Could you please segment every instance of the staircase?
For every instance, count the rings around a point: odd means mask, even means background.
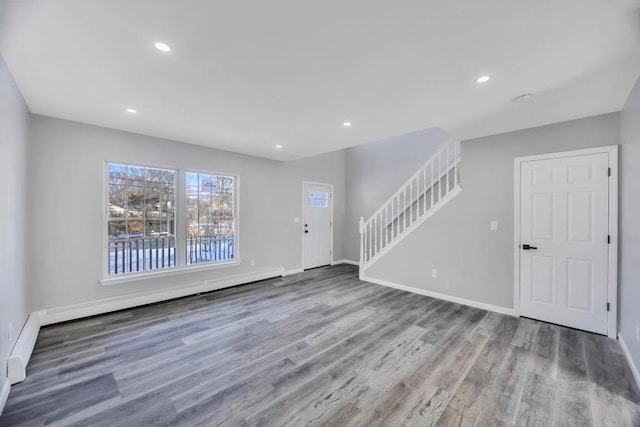
[[[451,138],[393,195],[366,221],[361,216],[359,227],[361,237],[360,242],[360,275],[392,248],[405,238],[416,228],[462,191],[460,184],[460,145],[458,140]]]

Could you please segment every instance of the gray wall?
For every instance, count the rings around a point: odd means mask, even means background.
[[[368,270],[366,276],[507,308],[514,307],[513,280],[514,157],[618,144],[620,140],[619,113],[604,115],[466,141],[461,143],[461,181],[464,191]],[[499,231],[489,231],[490,220],[498,220]],[[438,279],[431,279],[431,269],[438,269]]]
[[[25,282],[25,270],[24,239],[26,204],[25,200],[26,160],[28,109],[1,56],[0,57],[0,265],[0,365],[0,391],[7,383],[7,359],[15,343],[29,312],[27,288]],[[7,338],[11,324],[11,339]]]
[[[30,121],[28,214],[29,282],[32,291],[34,309],[52,308],[109,297],[163,289],[204,280],[283,267],[286,271],[301,268],[301,225],[293,222],[293,218],[302,216],[302,180],[326,182],[334,185],[335,237],[336,259],[343,257],[341,236],[344,220],[344,150],[295,162],[285,163],[67,121],[34,115]],[[103,255],[103,236],[104,160],[137,163],[237,174],[240,182],[239,225],[241,265],[101,287]],[[249,259],[255,259],[255,267],[249,265]]]
[[[619,331],[630,353],[636,369],[640,370],[640,343],[636,339],[636,330],[640,325],[640,192],[639,188],[640,180],[640,78],[636,83],[621,113],[621,139],[622,145],[620,155],[621,182],[620,193],[620,273],[619,277],[620,285],[620,327]]]
[[[366,219],[370,216],[413,175],[450,136],[439,128],[433,128],[411,133],[383,140],[348,148],[346,152],[346,225],[347,225],[344,243],[345,258],[355,261],[359,261],[359,241],[358,222],[361,215]]]

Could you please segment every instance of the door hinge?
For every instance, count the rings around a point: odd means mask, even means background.
[[[608,171],[608,175],[610,178],[611,174],[611,169],[609,166]]]
[[[607,311],[610,311],[610,304],[611,303],[607,302],[607,306],[605,307],[607,307]]]
[[[611,237],[609,234],[607,237],[607,243],[610,244],[611,242]]]

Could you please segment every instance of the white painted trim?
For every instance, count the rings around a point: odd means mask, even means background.
[[[137,272],[128,274],[116,275],[100,280],[100,284],[104,286],[109,286],[118,284],[150,279],[154,278],[170,276],[193,272],[197,272],[220,268],[237,266],[241,264],[241,260],[234,260],[232,261],[228,261],[193,265],[180,267],[173,267],[156,270],[150,270],[146,272]]]
[[[640,371],[634,363],[634,361],[625,343],[621,334],[618,334],[618,339],[620,343],[622,349],[626,357],[637,385],[640,389]]]
[[[55,323],[67,321],[149,304],[201,293],[252,282],[282,276],[282,268],[260,272],[243,274],[193,283],[160,291],[151,291],[108,298],[56,308],[44,310],[39,312],[42,326]]]
[[[515,160],[526,161],[532,161],[552,159],[566,157],[596,154],[617,152],[618,149],[618,145],[608,145],[610,146],[605,146],[559,152],[544,153],[542,154],[519,157],[515,158]]]
[[[450,191],[443,197],[421,217],[411,224],[410,226],[403,230],[401,234],[388,244],[365,263],[363,270],[370,268],[388,252],[412,233],[417,228],[423,223],[430,218],[460,193],[463,191],[461,185],[457,185],[454,189]]]
[[[457,297],[417,288],[399,284],[383,280],[366,277],[362,272],[360,275],[360,280],[396,289],[443,300],[478,308],[511,316],[516,316],[515,311],[509,308],[497,306],[489,304]]]
[[[514,237],[513,247],[514,261],[514,310],[516,315],[520,317],[520,246],[521,222],[520,224],[521,212],[521,162],[519,162],[519,158],[515,158],[514,161]]]
[[[333,261],[331,265],[346,264],[352,265],[359,266],[359,263],[360,262],[347,259],[343,259],[339,260]]]
[[[283,269],[282,276],[283,277],[287,276],[304,272],[305,271],[301,268],[297,268],[299,269],[295,269],[284,271]]]
[[[609,233],[611,237],[611,241],[609,245],[609,255],[608,300],[610,304],[610,310],[608,313],[608,337],[615,339],[618,334],[618,231],[618,199],[619,195],[618,190],[618,175],[619,171],[618,164],[619,149],[617,145],[609,147],[609,166],[611,169],[611,175],[609,181]]]
[[[208,292],[216,290],[241,285],[277,277],[281,277],[282,268],[280,268],[259,272],[249,273],[221,278],[212,279],[204,281],[204,292]]]
[[[26,377],[26,368],[32,354],[40,328],[41,324],[40,318],[38,312],[34,312],[29,315],[23,327],[10,355],[8,359],[7,366],[8,380],[12,385],[23,381]]]
[[[610,145],[601,147],[520,157],[514,158],[514,308],[516,315],[520,316],[520,215],[521,165],[525,162],[603,153],[608,154],[611,176],[609,180],[609,233],[611,237],[611,242],[609,246],[608,289],[608,301],[610,305],[607,321],[607,335],[611,338],[616,338],[617,334],[618,282],[617,277],[618,255],[618,145]]]
[[[330,221],[331,225],[330,230],[330,265],[333,265],[333,259],[334,251],[333,242],[334,220],[334,188],[333,184],[310,181],[302,181],[302,201],[301,205],[302,209],[301,216],[301,264],[303,272],[305,267],[304,258],[304,238],[305,234],[304,232],[305,216],[306,198],[305,185],[314,185],[330,187],[330,206],[331,204]]]
[[[0,415],[2,415],[4,408],[10,392],[10,387],[11,389],[10,383],[8,379],[4,379],[3,382],[2,387],[0,390]]]

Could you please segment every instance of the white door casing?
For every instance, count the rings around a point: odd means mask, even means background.
[[[303,219],[302,223],[303,243],[302,265],[303,269],[307,269],[331,264],[332,260],[332,186],[327,184],[303,182]]]
[[[519,186],[516,190],[516,266],[519,301],[516,300],[516,311],[525,316],[602,334],[615,335],[615,312],[609,311],[612,296],[617,295],[616,274],[611,271],[610,263],[617,255],[610,242],[613,226],[612,215],[618,215],[613,208],[613,186],[608,172],[618,151],[605,146],[602,150],[593,149],[516,159],[516,176]]]

